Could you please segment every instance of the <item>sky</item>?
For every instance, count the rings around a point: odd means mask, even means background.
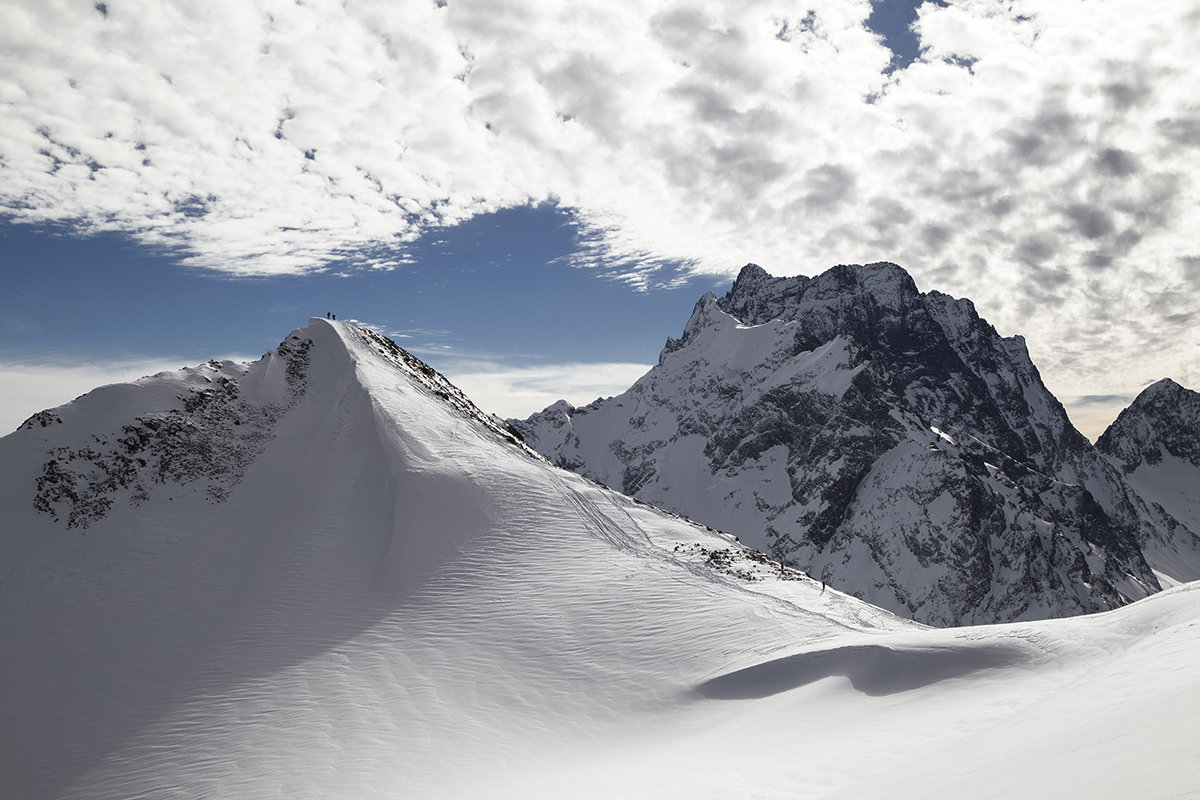
[[[969,298],[1002,335],[1023,334],[1043,379],[1092,438],[1145,386],[1164,376],[1200,389],[1200,336],[1196,336],[1200,267],[1200,10],[1192,0],[1118,0],[760,1],[312,0],[142,1],[9,0],[0,11],[0,427],[9,431],[28,415],[104,383],[219,357],[257,357],[311,317],[330,311],[388,334],[452,378],[486,410],[521,417],[563,396],[577,404],[621,391],[654,362],[667,335],[679,335],[694,303],[708,289],[722,293],[743,264],[754,261],[775,275],[816,274],[836,264],[889,260],[906,267],[921,288]]]

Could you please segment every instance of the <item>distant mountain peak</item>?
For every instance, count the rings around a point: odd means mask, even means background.
[[[739,272],[730,291],[746,293],[757,291],[759,287],[775,279],[765,269],[754,263],[747,263]]]
[[[625,393],[573,412],[560,408],[513,423],[528,443],[552,461],[647,501],[734,534],[879,605],[934,625],[1005,621],[1115,607],[1160,588],[1139,547],[1170,535],[1170,522],[1144,509],[1120,476],[1071,424],[1060,402],[1046,389],[1020,337],[1001,338],[968,301],[918,289],[910,275],[894,262],[835,266],[815,276],[776,277],[748,263],[723,298],[708,292],[697,304],[680,339],[669,339],[656,366]]]
[[[1162,571],[1178,580],[1195,579],[1193,573],[1200,571],[1200,475],[1200,393],[1191,390],[1168,378],[1164,378],[1145,388],[1096,441],[1096,447],[1124,476],[1126,480],[1151,508],[1164,512],[1168,520],[1181,523],[1170,540],[1156,544],[1153,558],[1163,564]]]
[[[1189,391],[1184,387],[1167,376],[1146,387],[1141,394],[1147,398],[1165,394],[1173,396]]]
[[[1103,452],[1122,461],[1132,469],[1144,461],[1160,459],[1162,451],[1193,461],[1200,466],[1200,394],[1184,387],[1170,378],[1162,378],[1144,389],[1097,440],[1096,445]]]
[[[801,275],[790,277],[774,277],[754,265],[746,266],[727,294],[719,300],[720,308],[748,325],[757,325],[772,319],[798,320],[805,317],[816,323],[822,316],[839,322],[859,320],[865,323],[877,316],[880,309],[901,323],[907,311],[917,309],[922,299],[911,276],[899,266],[887,261],[864,265],[838,265],[811,278]]]

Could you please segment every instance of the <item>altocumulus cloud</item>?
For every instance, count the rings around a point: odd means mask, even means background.
[[[907,266],[921,285],[971,297],[1002,331],[1024,333],[1053,390],[1064,395],[1123,394],[1163,374],[1196,386],[1200,360],[1189,325],[1195,293],[1164,290],[1194,281],[1200,213],[1199,11],[1192,0],[1059,0],[965,0],[921,5],[914,27],[922,48],[916,62],[890,72],[891,53],[864,24],[872,9],[868,0],[806,0],[802,2],[435,0],[233,0],[212,2],[17,0],[0,5],[0,202],[10,219],[127,231],[147,242],[180,247],[189,265],[245,275],[298,273],[349,260],[365,268],[391,268],[404,261],[404,245],[425,230],[506,206],[549,200],[576,211],[586,240],[576,259],[639,287],[671,282],[673,263],[697,273],[724,274],[752,259],[778,274],[813,273],[837,262],[889,259]]]

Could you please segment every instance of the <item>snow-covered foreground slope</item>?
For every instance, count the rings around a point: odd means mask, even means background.
[[[545,463],[506,436],[437,375],[378,337],[347,325],[316,320],[254,365],[215,364],[94,392],[0,441],[1,561],[0,796],[21,798],[372,797],[679,797],[1178,796],[1198,785],[1200,593],[1192,584],[1107,614],[1068,620],[949,630],[928,630],[751,557],[727,537],[668,516]]]

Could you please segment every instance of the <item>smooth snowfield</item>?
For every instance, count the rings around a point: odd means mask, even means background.
[[[58,410],[62,425],[18,431],[0,441],[2,593],[0,597],[0,796],[18,798],[423,798],[1186,797],[1200,785],[1200,584],[1189,584],[1105,615],[942,631],[923,628],[806,579],[783,580],[752,560],[744,568],[759,580],[739,579],[702,554],[737,549],[733,540],[649,508],[551,466],[489,430],[353,326],[316,320],[295,335],[313,339],[305,392],[223,503],[190,484],[155,484],[140,507],[119,496],[109,514],[82,533],[33,510],[32,497],[47,447],[86,440],[95,419],[110,427],[171,401],[179,387],[164,377],[102,391]],[[249,366],[240,382],[245,396],[272,395],[271,360]]]

